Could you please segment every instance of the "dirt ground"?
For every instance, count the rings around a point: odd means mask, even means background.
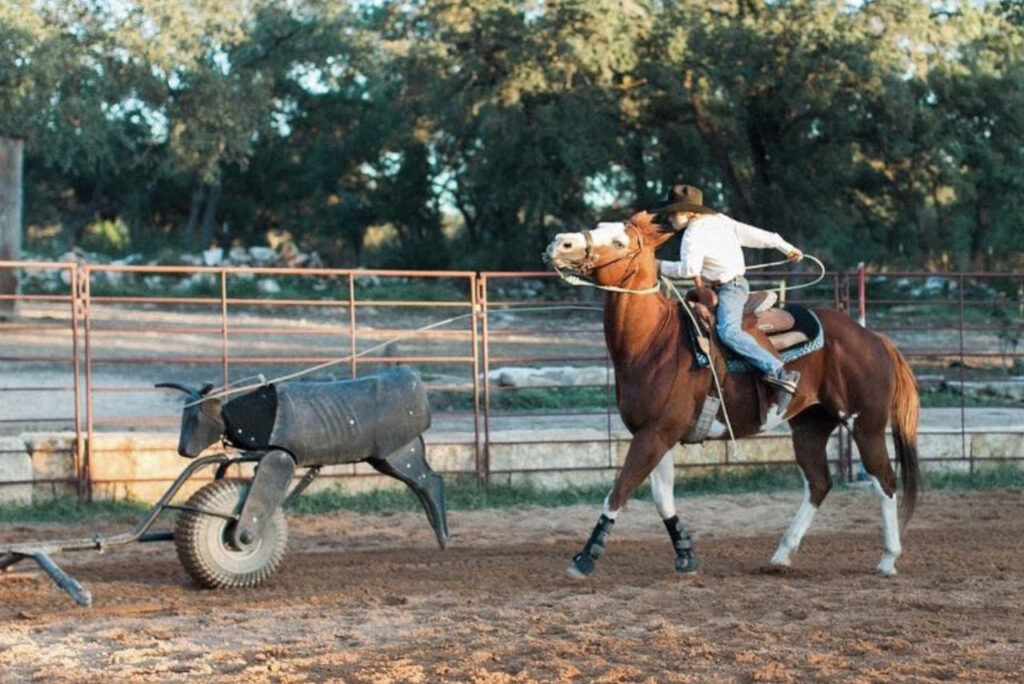
[[[78,609],[47,579],[28,566],[0,578],[0,676],[5,681],[280,681],[423,682],[432,681],[1020,681],[1024,676],[1024,492],[928,493],[905,536],[899,578],[883,578],[874,572],[881,541],[877,503],[869,491],[843,491],[830,496],[788,572],[767,571],[766,563],[798,502],[798,493],[710,497],[681,500],[681,515],[694,530],[703,567],[696,577],[680,578],[674,575],[670,545],[651,505],[634,502],[621,517],[595,578],[584,584],[567,579],[563,571],[594,523],[598,507],[451,512],[453,545],[439,552],[422,515],[373,516],[350,514],[290,518],[291,544],[282,571],[265,586],[252,590],[208,591],[195,588],[183,572],[169,543],[139,546],[106,554],[68,554],[59,560],[94,593],[94,608]],[[19,525],[0,527],[0,540],[56,537],[89,532],[88,528]],[[104,524],[105,533],[125,526]]]

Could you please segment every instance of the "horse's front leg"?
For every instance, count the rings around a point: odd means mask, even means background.
[[[674,455],[668,451],[661,459],[650,475],[650,482],[653,500],[671,539],[676,556],[675,567],[678,572],[686,574],[695,573],[699,566],[691,537],[680,520],[676,510],[674,496]]]
[[[635,490],[651,473],[670,446],[664,439],[660,438],[654,429],[639,431],[632,440],[623,466],[609,494],[605,500],[603,511],[591,535],[581,551],[573,559],[567,571],[569,576],[576,579],[585,579],[596,569],[596,561],[603,556],[608,536],[621,509]]]

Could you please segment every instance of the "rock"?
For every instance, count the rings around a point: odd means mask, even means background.
[[[280,285],[275,280],[268,278],[262,278],[257,283],[257,287],[260,292],[266,294],[276,294],[280,293],[281,289]]]
[[[608,368],[604,366],[580,367],[561,366],[561,367],[530,368],[522,367],[509,367],[492,370],[487,378],[492,382],[504,387],[550,387],[573,386],[602,386],[609,382],[612,377]]]
[[[237,265],[247,265],[252,263],[252,258],[249,252],[246,248],[239,246],[230,248],[228,258],[231,263]]]
[[[1008,381],[965,381],[962,386],[964,396],[981,397],[996,397],[1010,399],[1016,401],[1024,401],[1024,382],[1015,380]],[[961,383],[957,381],[946,381],[941,387],[946,390],[957,394],[961,393]]]
[[[268,247],[259,246],[249,247],[249,254],[253,262],[257,264],[264,265],[277,260],[277,253],[272,249]]]
[[[207,266],[217,266],[222,263],[224,255],[224,250],[218,247],[205,250],[202,254],[203,263]]]

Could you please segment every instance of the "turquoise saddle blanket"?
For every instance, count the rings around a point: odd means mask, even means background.
[[[799,304],[788,304],[782,308],[795,318],[795,324],[792,330],[802,332],[808,337],[807,341],[781,351],[780,355],[783,362],[788,363],[823,348],[824,344],[824,330],[819,318],[806,306]],[[754,368],[746,361],[727,349],[727,371],[731,373],[751,372]],[[707,355],[703,353],[698,344],[696,331],[691,323],[688,327],[694,353],[699,367],[706,368],[711,364]]]

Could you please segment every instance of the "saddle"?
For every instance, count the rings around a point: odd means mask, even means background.
[[[798,326],[796,316],[791,308],[774,308],[778,302],[778,294],[772,291],[759,291],[751,293],[744,307],[742,326],[743,330],[749,333],[765,348],[776,354],[811,340],[809,326]],[[715,330],[718,296],[711,288],[699,288],[687,293],[686,300],[692,304],[692,308],[705,329],[705,334]]]
[[[762,346],[784,362],[789,362],[821,349],[824,344],[824,331],[820,321],[813,311],[801,304],[789,304],[781,308],[774,308],[779,297],[773,292],[752,292],[745,305],[742,326]],[[687,292],[685,304],[693,312],[697,325],[688,325],[696,364],[701,368],[713,366],[718,377],[723,378],[729,373],[751,372],[752,368],[746,360],[740,358],[718,340],[715,316],[717,296],[712,289],[703,288]],[[683,440],[684,443],[698,443],[708,438],[712,423],[718,419],[720,404],[713,391],[703,399],[697,419]],[[754,382],[761,426],[766,425],[771,393],[778,392],[761,380]]]
[[[238,448],[253,450],[280,448],[291,453],[299,466],[353,463],[372,458],[385,458],[427,430],[432,422],[424,385],[414,371],[400,367],[380,374],[350,381],[293,382],[277,385],[271,384],[228,401],[222,409],[226,438]]]

